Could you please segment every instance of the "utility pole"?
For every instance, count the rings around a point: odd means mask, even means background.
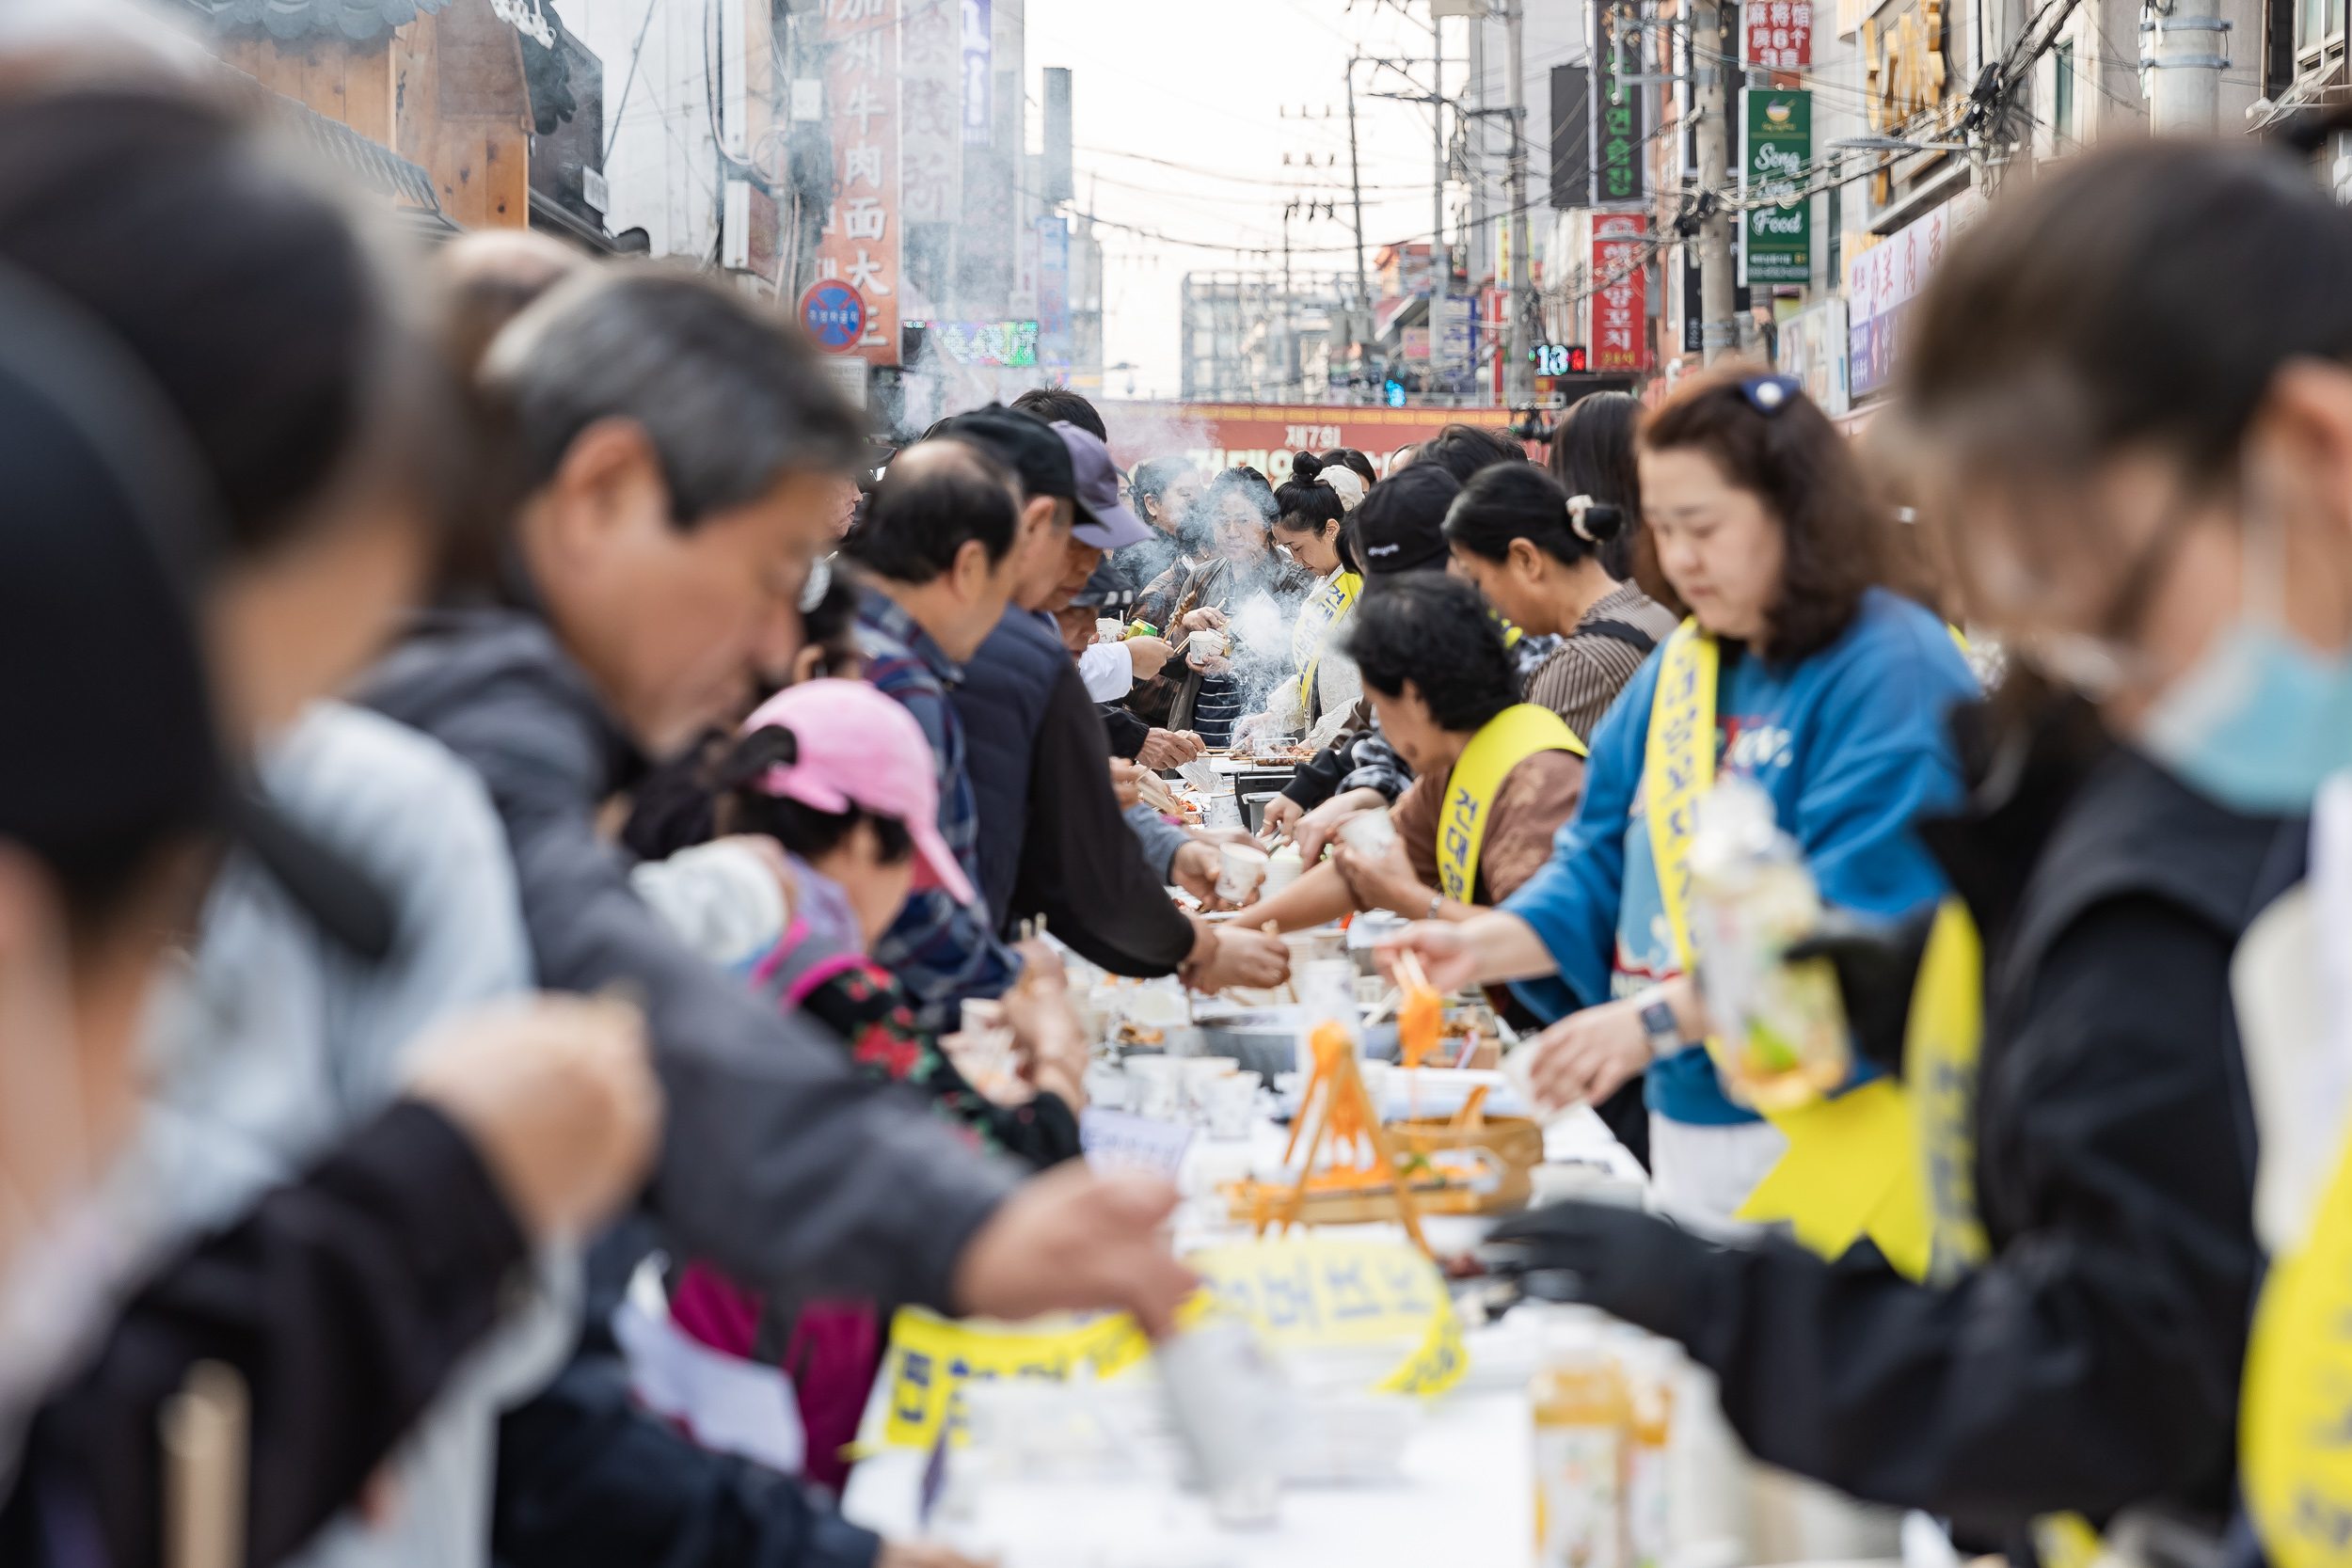
[[[1444,242],[1444,188],[1446,170],[1442,74],[1441,7],[1432,0],[1431,16],[1433,78],[1431,95],[1433,124],[1433,230],[1431,245],[1431,288],[1428,326],[1430,355],[1426,362],[1430,379],[1437,378],[1440,367],[1446,301],[1450,287],[1450,259]]]
[[[1283,210],[1283,370],[1282,386],[1286,388],[1295,387],[1301,379],[1291,267],[1290,220],[1300,210],[1301,202],[1295,197],[1287,202]]]
[[[1506,236],[1510,263],[1511,284],[1506,308],[1510,313],[1505,341],[1508,356],[1503,380],[1506,404],[1525,404],[1533,398],[1533,372],[1527,331],[1532,268],[1529,241],[1523,58],[1524,0],[1506,0],[1505,22],[1507,43],[1509,148],[1505,174]]]
[[[1370,313],[1364,235],[1356,110],[1352,75],[1360,56],[1352,56],[1348,65],[1346,85],[1349,145],[1353,205],[1357,296],[1356,309],[1351,311],[1359,365],[1370,339]]]
[[[2152,128],[2155,135],[2209,137],[2217,134],[2219,75],[2232,62],[2226,56],[2230,23],[2217,16],[2216,0],[2167,0],[2142,5],[2140,27],[2144,59],[2152,69]]]
[[[1732,246],[1733,208],[1724,196],[1729,184],[1729,109],[1734,68],[1726,43],[1720,0],[1692,0],[1692,18],[1693,94],[1700,218],[1696,240],[1700,261],[1704,363],[1710,366],[1740,346],[1740,336],[1735,317],[1735,275]]]

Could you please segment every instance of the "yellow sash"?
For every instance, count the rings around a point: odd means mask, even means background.
[[[1437,847],[1441,887],[1446,896],[1463,904],[1471,901],[1485,830],[1494,798],[1510,771],[1525,759],[1543,751],[1564,750],[1582,757],[1588,749],[1554,712],[1538,705],[1519,704],[1504,709],[1476,732],[1447,779],[1445,805]]]
[[[1789,1110],[1767,1109],[1761,1113],[1788,1139],[1789,1148],[1737,1212],[1741,1220],[1788,1222],[1801,1243],[1834,1259],[1867,1234],[1895,1267],[1915,1279],[1927,1271],[1931,1239],[1913,1128],[1901,1085],[1880,1078],[1849,1092]],[[1690,857],[1699,801],[1714,783],[1718,656],[1717,644],[1692,619],[1680,626],[1663,646],[1646,740],[1645,779],[1647,827],[1661,896],[1684,974],[1695,972],[1689,921]],[[1721,1042],[1709,1040],[1709,1052],[1721,1057]]]
[[[1300,667],[1299,692],[1302,712],[1311,724],[1316,717],[1314,709],[1315,683],[1320,662],[1333,628],[1354,604],[1363,587],[1361,575],[1343,571],[1314,594],[1301,609],[1293,627],[1293,660]]]
[[[2352,1553],[2352,1141],[2348,1141],[2300,1248],[2273,1259],[2256,1310],[2243,1384],[2239,1436],[2243,1491],[2265,1551],[2281,1568],[2333,1568]]]

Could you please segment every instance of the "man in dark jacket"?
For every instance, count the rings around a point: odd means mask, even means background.
[[[952,697],[973,743],[969,765],[980,810],[980,887],[999,927],[1017,916],[1045,915],[1053,931],[1087,959],[1117,974],[1146,976],[1180,973],[1205,990],[1231,984],[1277,985],[1287,971],[1287,950],[1263,933],[1219,929],[1176,911],[1120,806],[1108,775],[1109,748],[1104,725],[1048,611],[1082,588],[1106,550],[1143,537],[1143,528],[1119,501],[1115,473],[1103,442],[1067,421],[1049,427],[1020,412],[989,410],[949,421],[942,433],[987,445],[1017,472],[1028,499],[1054,498],[1059,530],[1030,547],[1021,563],[1012,603],[969,663]]]
[[[1580,1298],[1679,1341],[1720,1376],[1724,1412],[1757,1456],[1865,1497],[1950,1516],[1963,1534],[2021,1548],[2031,1520],[2073,1510],[2111,1530],[2137,1521],[2216,1536],[2231,1504],[2240,1367],[2261,1260],[2250,1220],[2254,1148],[2229,983],[2232,951],[2274,881],[2265,870],[2296,829],[2227,813],[2129,751],[2087,736],[2091,719],[2073,704],[2042,725],[2027,754],[2005,756],[1964,816],[1921,830],[1985,940],[1987,993],[1976,1118],[1975,1192],[1991,1258],[1942,1289],[1905,1282],[1866,1244],[1835,1264],[1776,1239],[1753,1248],[1717,1249],[1648,1216],[1565,1204],[1508,1222],[1498,1233]],[[1851,1011],[1872,1056],[1898,1062],[1913,962],[1870,942],[1837,947]]]
[[[374,673],[365,699],[389,716],[429,732],[480,770],[505,824],[542,984],[584,992],[620,985],[644,1000],[668,1101],[669,1129],[652,1197],[683,1254],[708,1257],[747,1280],[1021,1318],[1050,1305],[1130,1305],[1162,1323],[1185,1277],[1150,1236],[1163,1195],[1115,1191],[1078,1173],[1029,1182],[1009,1199],[1009,1174],[981,1160],[914,1101],[860,1078],[842,1046],[805,1020],[781,1016],[675,941],[628,888],[624,859],[596,836],[596,812],[644,765],[739,714],[798,647],[797,602],[811,557],[829,543],[839,475],[866,460],[861,429],[817,374],[806,344],[730,293],[682,275],[643,270],[584,278],[544,298],[502,332],[484,366],[484,388],[512,423],[530,490],[516,515],[506,607],[449,612],[428,622]]]

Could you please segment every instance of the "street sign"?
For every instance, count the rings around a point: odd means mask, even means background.
[[[1810,231],[1812,157],[1810,91],[1802,89],[1772,90],[1749,89],[1745,94],[1744,179],[1750,197],[1769,198],[1745,212],[1746,281],[1752,284],[1811,281]]]
[[[819,279],[803,292],[799,303],[800,319],[818,347],[830,353],[847,353],[855,349],[864,334],[866,317],[866,302],[856,289],[837,279]]]

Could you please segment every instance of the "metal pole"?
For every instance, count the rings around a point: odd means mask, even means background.
[[[1366,263],[1356,111],[1353,88],[1353,72],[1359,58],[1351,57],[1347,72],[1347,111],[1353,203],[1357,294],[1357,310],[1353,312],[1359,364],[1362,363],[1370,337],[1370,309]]]
[[[1699,197],[1706,206],[1697,235],[1701,271],[1704,363],[1711,365],[1738,347],[1740,336],[1734,307],[1735,274],[1732,248],[1732,211],[1728,199],[1728,104],[1733,102],[1729,85],[1732,71],[1718,0],[1693,0],[1692,18],[1695,110]]]
[[[1523,0],[1508,0],[1505,15],[1509,81],[1509,149],[1505,181],[1506,237],[1511,261],[1511,286],[1506,308],[1510,313],[1506,341],[1508,356],[1504,374],[1505,403],[1522,405],[1533,399],[1533,373],[1527,330],[1532,283],[1529,236],[1523,65]]]
[[[2230,24],[2218,17],[2216,0],[2168,0],[2144,6],[2140,24],[2144,57],[2151,68],[2152,127],[2155,135],[2209,137],[2217,134],[2219,75],[2232,62],[2227,58]]]
[[[1430,354],[1426,363],[1431,381],[1437,378],[1441,361],[1444,307],[1450,288],[1450,259],[1444,242],[1444,186],[1446,168],[1442,87],[1441,24],[1434,4],[1431,22],[1433,78],[1431,100],[1433,118],[1433,233],[1431,245],[1431,288],[1428,326]]]
[[[1299,372],[1291,264],[1290,222],[1298,206],[1298,199],[1294,198],[1286,203],[1283,213],[1283,349],[1284,364],[1282,385],[1287,388],[1295,387],[1301,379]]]

